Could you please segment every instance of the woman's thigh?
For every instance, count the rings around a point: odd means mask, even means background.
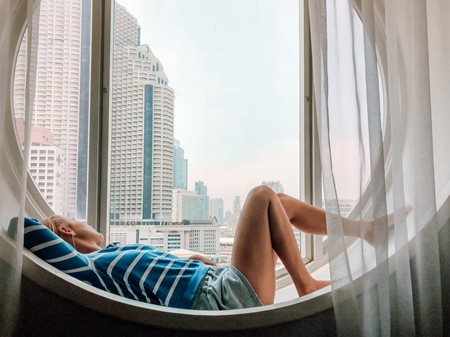
[[[243,207],[240,217],[234,241],[231,263],[246,277],[254,289],[259,298],[263,304],[272,304],[274,300],[275,290],[275,274],[274,255],[272,246],[268,212],[271,198],[276,197],[276,195],[271,189],[261,186],[252,189],[248,195]]]

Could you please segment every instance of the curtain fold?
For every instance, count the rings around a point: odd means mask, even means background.
[[[448,51],[448,45],[435,43],[438,31],[448,31],[448,21],[441,19],[449,8],[443,8],[442,14],[436,9],[440,4],[417,0],[384,1],[380,0],[340,1],[308,0],[309,9],[313,66],[313,85],[318,128],[324,199],[327,212],[328,248],[334,307],[338,332],[342,336],[396,336],[429,335],[438,336],[443,334],[443,287],[449,287],[441,275],[447,275],[448,253],[450,241],[442,239],[442,235],[448,235],[448,213],[438,211],[447,207],[449,189],[435,183],[444,181],[450,183],[450,159],[440,149],[448,137],[440,128],[441,122],[450,125],[447,100],[440,87],[450,88],[450,71],[444,57]],[[356,201],[355,209],[352,213],[358,224],[360,238],[347,247],[343,238],[350,232],[341,218],[340,201],[350,196]],[[342,171],[346,166],[354,166],[350,173]],[[440,62],[430,63],[431,58]],[[442,73],[436,72],[442,66]]]
[[[35,101],[38,42],[39,18],[39,0],[20,1],[14,0],[4,0],[0,7],[2,15],[0,33],[0,46],[2,53],[0,60],[1,77],[0,90],[1,99],[0,112],[0,166],[1,176],[0,183],[1,187],[0,210],[2,235],[6,235],[9,219],[19,216],[19,223],[15,233],[9,233],[16,237],[12,243],[2,240],[0,250],[0,336],[9,336],[14,334],[14,330],[20,305],[20,294],[23,253],[23,223],[25,211],[28,160],[30,147],[30,138],[33,106]],[[13,86],[12,76],[15,66],[15,58],[17,54],[20,40],[21,22],[26,23],[27,27],[25,34],[27,57],[26,65],[25,114],[24,135],[21,160],[17,160],[13,157],[18,151],[14,128],[12,92]]]

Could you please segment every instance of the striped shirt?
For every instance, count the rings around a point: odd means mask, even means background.
[[[180,308],[191,308],[192,302],[198,288],[209,267],[199,261],[182,259],[168,253],[162,252],[151,246],[145,245],[132,245],[116,246],[110,245],[103,249],[89,254],[83,254],[78,252],[70,245],[34,219],[25,218],[25,247],[58,269],[80,280],[100,289],[131,299],[154,304]]]

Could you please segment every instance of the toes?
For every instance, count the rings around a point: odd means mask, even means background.
[[[408,215],[412,209],[412,205],[408,203],[405,205],[405,215]]]

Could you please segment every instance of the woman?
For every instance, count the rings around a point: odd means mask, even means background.
[[[282,193],[277,194],[267,187],[258,185],[249,192],[241,213],[235,237],[230,266],[220,267],[212,266],[209,260],[197,263],[189,262],[189,267],[185,266],[176,270],[177,275],[169,283],[164,279],[170,277],[171,268],[178,264],[177,258],[160,252],[145,263],[151,265],[162,259],[168,260],[161,270],[160,276],[150,284],[146,283],[154,271],[145,273],[144,266],[136,279],[140,280],[139,285],[125,284],[131,292],[135,292],[133,287],[141,289],[147,299],[149,293],[158,295],[163,284],[168,283],[166,292],[158,299],[161,304],[172,306],[168,296],[177,291],[177,286],[184,282],[176,279],[188,276],[196,281],[189,280],[184,283],[189,285],[180,290],[183,294],[173,306],[207,310],[230,309],[272,304],[274,300],[276,283],[275,268],[277,256],[280,258],[293,280],[299,296],[305,295],[327,286],[331,282],[314,279],[305,267],[292,230],[293,226],[306,233],[323,235],[327,233],[325,212],[321,209],[314,207]],[[102,256],[115,253],[104,268],[115,284],[126,275],[128,284],[133,282],[130,274],[134,270],[139,270],[139,261],[145,260],[137,257],[130,261],[119,278],[112,272],[124,254],[125,248],[101,247],[103,236],[88,225],[61,217],[54,216],[43,221],[45,225],[80,252],[85,254],[98,253],[95,261],[100,261]],[[343,218],[344,234],[360,237],[359,222]],[[365,238],[372,245],[373,237],[373,222],[367,222]],[[190,258],[194,260],[203,259],[197,255]],[[157,291],[150,292],[149,288]]]

